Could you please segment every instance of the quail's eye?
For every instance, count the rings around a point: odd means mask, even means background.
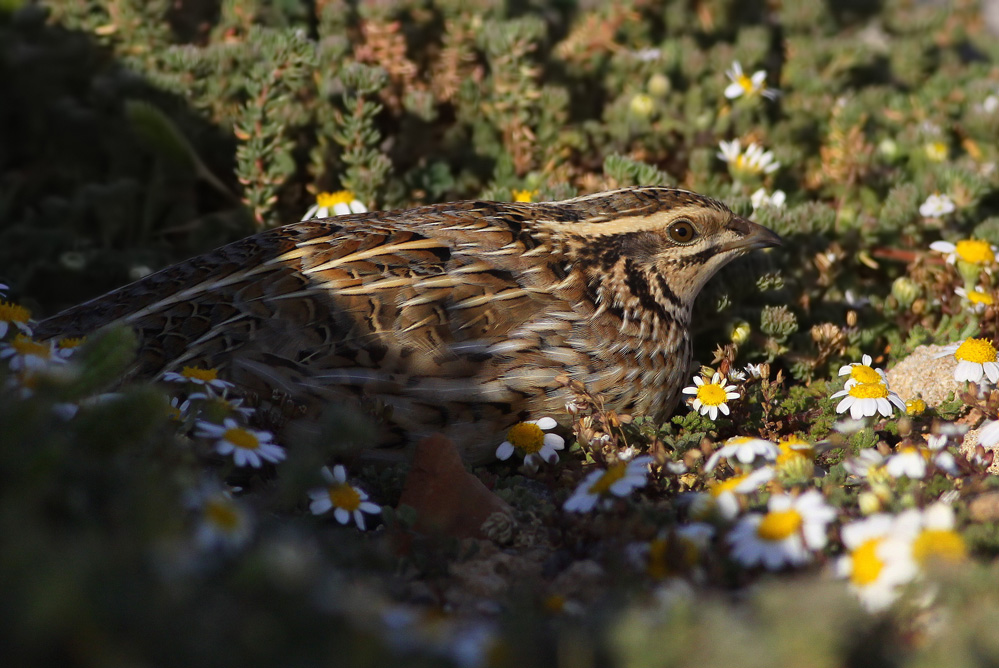
[[[671,240],[679,244],[687,244],[693,241],[697,236],[697,231],[693,224],[688,220],[683,219],[675,222],[668,227],[667,232]]]

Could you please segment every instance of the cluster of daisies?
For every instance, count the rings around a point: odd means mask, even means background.
[[[219,377],[218,369],[188,366],[177,372],[167,372],[161,377],[167,386],[180,389],[171,397],[169,412],[179,429],[191,433],[197,441],[210,444],[215,454],[231,460],[235,467],[261,468],[266,465],[276,465],[285,460],[286,450],[275,442],[272,433],[247,426],[255,411],[230,395],[233,385]],[[81,338],[62,338],[51,342],[33,339],[33,324],[30,311],[20,304],[0,299],[0,358],[9,368],[8,389],[21,399],[29,399],[40,381],[46,379],[56,382],[74,377],[78,370],[73,356],[85,341]],[[186,494],[185,503],[197,516],[194,542],[202,548],[233,547],[244,544],[252,534],[252,515],[230,489],[214,478],[208,477],[198,488]],[[354,523],[362,530],[366,528],[365,515],[380,514],[381,508],[369,500],[365,491],[349,481],[346,469],[341,465],[321,469],[323,485],[309,491],[310,509],[317,516],[331,511],[340,524]],[[113,400],[116,394],[110,393],[72,403],[56,403],[53,407],[56,417],[72,420],[80,409],[97,402]],[[0,283],[0,298],[6,297],[7,286]]]
[[[286,450],[276,443],[271,432],[252,429],[247,424],[255,410],[243,405],[243,400],[228,396],[233,384],[219,378],[218,369],[189,366],[178,372],[166,372],[162,381],[183,386],[183,394],[171,400],[174,420],[191,427],[194,438],[211,443],[216,454],[231,459],[236,467],[260,468],[267,464],[277,465],[286,459]],[[324,484],[309,491],[309,510],[317,516],[332,511],[337,522],[346,525],[352,521],[361,530],[367,529],[365,515],[378,515],[382,508],[369,500],[366,491],[349,481],[346,468],[339,464],[331,467],[323,467],[320,472]],[[209,483],[206,488],[210,491],[194,497],[202,511],[202,520],[198,534],[204,544],[239,546],[248,538],[249,515],[232,496],[232,491]]]

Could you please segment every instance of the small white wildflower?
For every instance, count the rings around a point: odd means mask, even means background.
[[[221,426],[204,420],[198,420],[196,424],[196,436],[217,440],[215,448],[218,453],[224,456],[232,454],[236,466],[249,466],[259,469],[266,462],[277,463],[285,459],[286,455],[284,448],[271,442],[272,433],[264,431],[257,431],[242,427],[232,418],[226,418]]]
[[[185,366],[180,373],[174,372],[167,372],[163,374],[162,379],[167,382],[187,383],[202,387],[207,391],[216,390],[226,390],[234,387],[233,383],[218,378],[218,369],[213,367],[208,368]]]
[[[999,382],[999,363],[997,363],[997,351],[990,341],[984,338],[970,338],[951,344],[943,348],[935,357],[939,358],[952,355],[959,361],[954,373],[954,379],[959,382],[966,381],[978,383],[982,380],[983,376],[988,378],[993,384]]]
[[[691,405],[693,409],[713,420],[717,419],[719,411],[725,415],[730,415],[730,410],[726,402],[740,397],[736,385],[725,385],[720,373],[715,371],[709,383],[704,378],[698,375],[693,378],[694,385],[683,388],[682,394],[694,395]]]
[[[554,465],[558,460],[558,450],[564,449],[564,439],[559,435],[545,432],[555,428],[558,424],[552,417],[544,417],[539,419],[526,421],[515,424],[508,431],[507,440],[500,444],[495,453],[497,458],[501,460],[509,459],[517,450],[524,454],[524,465],[532,469],[537,469],[541,461]]]
[[[838,372],[839,376],[850,375],[843,388],[848,389],[854,385],[861,383],[882,383],[887,386],[888,385],[887,376],[883,370],[872,366],[873,361],[871,355],[863,354],[861,363],[853,363],[841,366]]]
[[[940,218],[954,212],[956,207],[953,201],[948,195],[944,194],[934,193],[927,197],[923,204],[920,205],[919,210],[920,214],[925,217]]]
[[[836,518],[836,511],[826,503],[821,493],[815,490],[810,490],[796,497],[785,494],[771,495],[766,514],[754,513],[746,515],[728,534],[727,541],[732,548],[732,557],[747,567],[761,564],[769,570],[777,570],[786,565],[799,566],[811,560],[811,552],[822,549],[826,543],[826,526]]]
[[[713,453],[707,461],[704,469],[707,473],[714,469],[720,459],[724,458],[729,460],[734,459],[745,465],[749,465],[758,460],[774,462],[781,450],[773,443],[765,439],[745,436],[736,436],[727,440],[724,446]]]
[[[654,460],[649,456],[639,456],[628,462],[620,461],[610,466],[605,470],[596,470],[587,475],[563,505],[565,511],[585,513],[591,511],[600,501],[606,506],[610,505],[613,496],[626,497],[636,489],[642,487],[647,483],[648,473],[648,465]]]
[[[843,397],[836,407],[836,413],[843,413],[849,410],[852,418],[857,421],[863,417],[869,417],[879,413],[884,417],[890,417],[896,408],[905,414],[905,404],[895,392],[888,389],[887,385],[881,382],[869,382],[867,383],[857,383],[831,395],[832,399]]]
[[[725,97],[729,99],[736,99],[743,96],[749,96],[759,95],[772,100],[777,98],[780,93],[776,90],[765,88],[766,78],[766,71],[758,70],[750,76],[746,76],[739,61],[734,61],[731,68],[725,72],[731,83],[726,88],[724,92]]]
[[[308,220],[314,218],[329,218],[331,211],[334,216],[346,215],[352,213],[364,213],[368,210],[363,203],[359,201],[351,191],[343,190],[332,193],[328,192],[319,193],[316,197],[316,203],[309,208],[302,220]]]
[[[315,515],[323,514],[333,509],[335,518],[340,524],[347,525],[352,518],[360,530],[366,530],[364,514],[378,514],[382,511],[379,506],[369,501],[367,493],[361,489],[348,483],[345,466],[335,465],[331,471],[329,467],[323,467],[321,473],[328,486],[309,491],[311,512]]]

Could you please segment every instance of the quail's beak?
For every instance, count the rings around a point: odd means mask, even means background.
[[[722,245],[719,251],[740,250],[744,252],[756,249],[778,246],[782,244],[781,238],[769,229],[740,217],[734,217],[725,228],[734,234],[737,238]]]

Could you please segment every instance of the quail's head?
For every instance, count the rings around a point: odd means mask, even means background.
[[[576,202],[591,205],[583,222],[566,225],[559,232],[568,239],[576,257],[603,299],[612,298],[622,308],[641,308],[653,313],[689,311],[697,295],[708,280],[722,267],[737,257],[753,249],[780,245],[780,238],[768,229],[738,216],[717,200],[686,191],[663,187],[619,191],[610,197],[579,198]]]

